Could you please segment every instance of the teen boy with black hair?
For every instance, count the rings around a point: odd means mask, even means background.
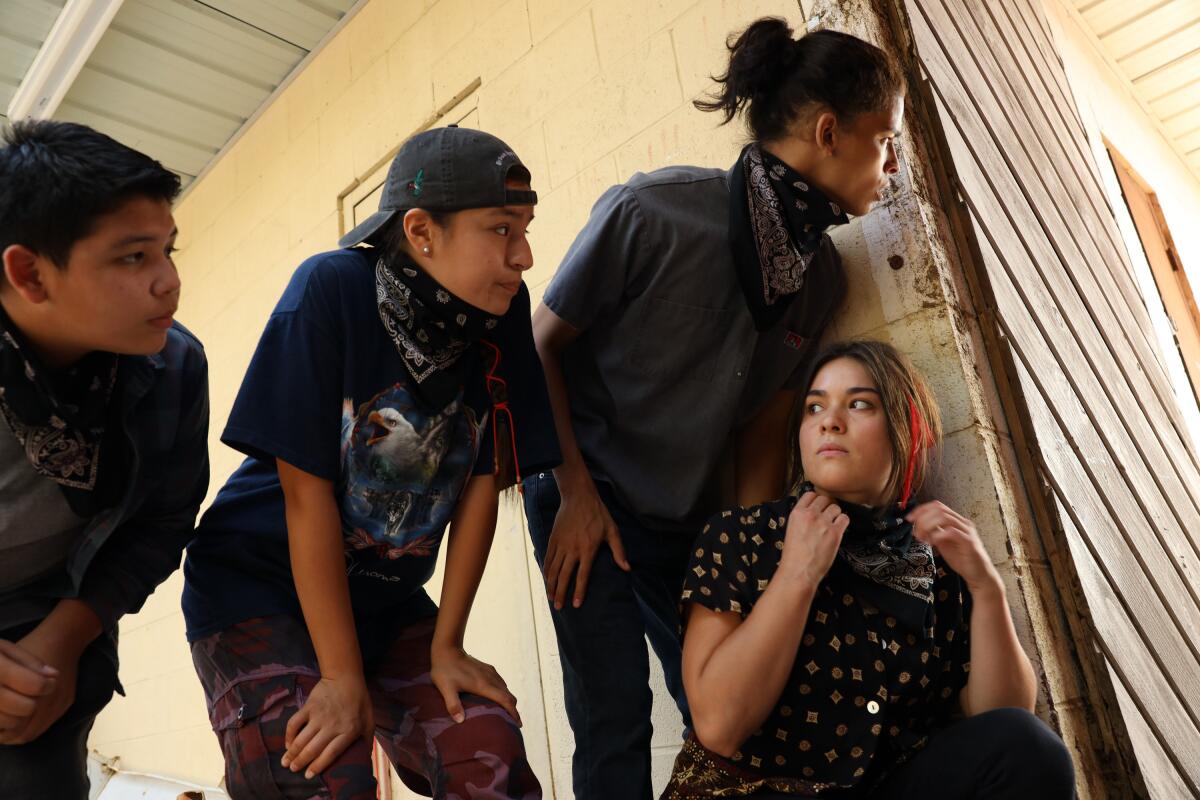
[[[201,343],[172,319],[179,303],[180,279],[171,257],[177,232],[170,208],[179,191],[179,178],[150,158],[82,125],[28,120],[14,124],[0,147],[0,421],[0,797],[86,798],[86,740],[96,716],[117,690],[117,621],[137,609],[178,564],[208,485],[207,427],[208,423],[207,367]]]

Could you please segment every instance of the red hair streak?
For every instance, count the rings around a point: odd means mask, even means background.
[[[910,434],[911,440],[903,487],[898,506],[902,509],[907,506],[911,493],[916,461],[922,442],[922,422],[913,399],[910,396],[908,401],[909,409]]]

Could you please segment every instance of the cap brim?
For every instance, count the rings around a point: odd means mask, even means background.
[[[398,210],[378,211],[368,217],[361,223],[339,239],[338,244],[340,248],[348,248],[362,243],[379,231],[396,214]]]

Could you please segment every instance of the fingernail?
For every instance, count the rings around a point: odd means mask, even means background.
[[[309,780],[310,780],[314,777],[314,773],[310,770],[305,772],[305,778]]]
[[[43,665],[40,669],[43,674],[49,676],[54,677],[58,675],[59,671],[52,666],[48,665]]]
[[[465,715],[460,712],[455,714],[453,718],[458,723],[462,723],[465,719]]]
[[[573,602],[573,607],[578,608],[581,606],[582,600],[579,598],[575,598]]]
[[[286,755],[282,757],[281,761],[281,765],[285,768],[289,766],[289,760],[287,756]]]

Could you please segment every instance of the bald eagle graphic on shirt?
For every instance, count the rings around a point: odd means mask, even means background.
[[[339,485],[342,524],[349,557],[356,551],[369,551],[379,558],[396,559],[407,555],[426,556],[434,554],[457,500],[473,470],[483,426],[473,409],[459,398],[433,415],[423,411],[404,387],[397,383],[355,407],[352,398],[344,399],[341,429],[341,471]]]

